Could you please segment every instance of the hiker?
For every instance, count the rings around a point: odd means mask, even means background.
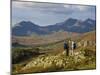
[[[74,55],[74,51],[76,48],[76,43],[73,41],[72,40],[71,47],[71,55],[73,56]]]
[[[64,49],[66,52],[66,56],[69,56],[69,47],[67,42],[65,40],[64,45]]]

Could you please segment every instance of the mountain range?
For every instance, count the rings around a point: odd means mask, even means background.
[[[81,21],[77,19],[70,18],[68,19],[63,22],[57,23],[53,25],[44,26],[40,26],[35,24],[30,21],[22,21],[14,25],[16,26],[12,27],[12,35],[19,36],[26,36],[34,34],[34,33],[37,34],[41,35],[50,34],[54,32],[62,31],[71,32],[82,33],[89,32],[95,30],[96,26],[96,20],[93,20],[89,18],[83,21]]]

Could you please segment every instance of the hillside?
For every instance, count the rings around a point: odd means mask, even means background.
[[[74,52],[74,56],[65,56],[65,53],[63,47],[63,41],[60,41],[60,42],[49,44],[41,46],[42,45],[35,47],[27,47],[14,48],[11,50],[16,51],[16,54],[14,51],[14,55],[13,56],[15,57],[14,60],[18,59],[17,62],[19,59],[19,63],[17,63],[13,64],[13,74],[26,73],[32,73],[47,72],[62,71],[77,70],[94,69],[96,68],[96,49],[94,45],[92,45],[92,46],[88,44],[85,48],[83,44],[80,48],[78,45]],[[83,40],[95,41],[94,39],[96,38],[92,38],[90,37],[95,37],[95,31],[91,31],[93,32],[86,33],[79,37],[77,38],[79,39],[75,39],[76,43],[78,43],[82,41]],[[19,58],[20,60],[23,56],[24,60],[25,61],[20,61]],[[16,57],[19,55],[20,56],[22,53],[22,56],[21,57]],[[25,56],[27,58],[24,58],[24,54]],[[68,40],[67,38],[66,41]],[[17,56],[16,55],[17,53]]]
[[[96,32],[94,31],[86,33],[81,37],[81,41],[82,39],[85,40],[89,40],[96,41]]]
[[[70,33],[70,34],[69,36],[69,32],[59,31],[61,32],[54,32],[53,34],[45,35],[35,35],[37,34],[30,36],[12,36],[12,43],[16,43],[16,42],[23,45],[34,46],[39,45],[48,44],[60,41],[64,40],[70,37],[73,37],[81,35],[78,33]]]

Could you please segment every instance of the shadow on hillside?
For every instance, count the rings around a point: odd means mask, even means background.
[[[34,58],[39,56],[40,55],[44,55],[46,53],[42,52],[41,53],[37,50],[27,50],[21,49],[23,50],[14,50],[12,53],[12,57],[13,55],[12,60],[12,64],[17,64],[21,62],[25,61],[33,57],[34,57]]]

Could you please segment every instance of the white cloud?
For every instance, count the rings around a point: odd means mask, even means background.
[[[70,5],[64,5],[65,8],[70,8]]]
[[[36,4],[32,2],[21,2],[15,1],[11,3],[13,4],[12,5],[17,8],[25,8]]]
[[[63,5],[63,7],[68,9],[72,10],[76,9],[80,11],[84,11],[88,9],[88,6],[80,5]]]
[[[77,6],[75,7],[81,11],[84,11],[88,9],[87,6],[78,6],[80,5]]]

